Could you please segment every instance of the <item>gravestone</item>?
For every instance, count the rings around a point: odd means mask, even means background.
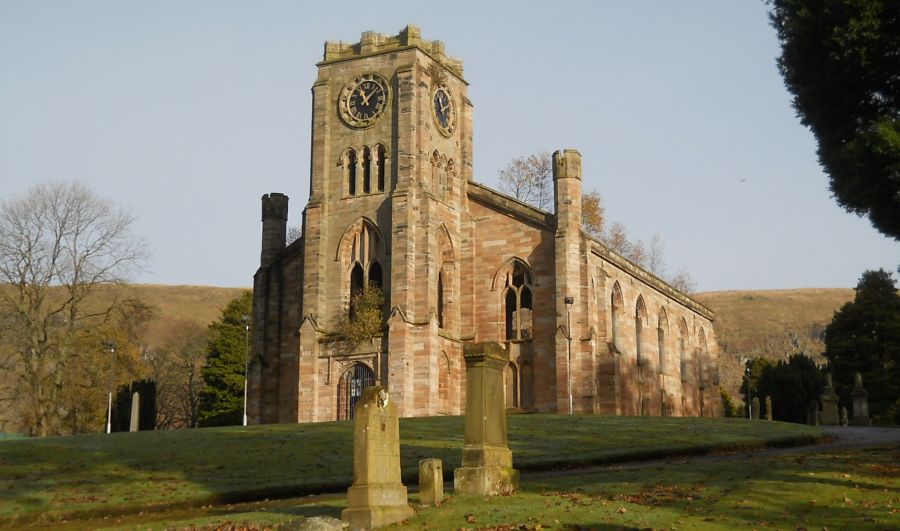
[[[772,403],[771,397],[767,395],[765,400],[766,412],[766,420],[771,421],[773,420],[773,416]]]
[[[853,412],[852,424],[855,426],[867,426],[871,425],[871,419],[869,418],[868,409],[867,392],[863,387],[861,374],[857,371],[854,376],[854,387],[851,393]]]
[[[839,425],[838,398],[834,390],[831,373],[826,375],[826,385],[820,397],[820,401],[822,406],[821,413],[821,425]]]
[[[841,426],[848,426],[849,422],[848,421],[848,415],[846,407],[841,407],[841,416],[840,418]]]
[[[399,425],[396,407],[383,387],[372,386],[365,389],[354,411],[354,454],[353,459],[354,481],[348,492],[348,507],[341,512],[341,519],[349,524],[351,530],[369,529],[402,521],[412,516],[414,512],[407,502],[407,488],[401,484]]]
[[[758,420],[760,413],[760,402],[758,397],[754,397],[751,402],[751,420]]]
[[[461,468],[454,470],[454,491],[462,494],[495,495],[515,493],[519,484],[519,472],[512,467],[512,454],[507,445],[507,423],[506,419],[503,375],[508,363],[508,351],[495,342],[465,344],[464,353],[466,368],[465,439]]]
[[[439,506],[443,500],[443,478],[442,461],[439,459],[424,459],[419,461],[419,494],[420,504],[424,506]]]
[[[139,431],[139,422],[140,400],[140,396],[138,392],[134,392],[133,394],[131,406],[130,427],[129,432],[135,432]]]

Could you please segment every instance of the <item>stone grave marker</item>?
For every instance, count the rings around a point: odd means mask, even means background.
[[[465,439],[461,468],[454,470],[454,489],[457,493],[485,495],[489,496],[515,493],[519,484],[519,472],[512,467],[512,454],[507,445],[507,427],[503,375],[508,363],[508,351],[496,342],[465,344],[464,353],[466,368]]]
[[[849,426],[848,415],[846,407],[841,407],[840,420],[841,426]]]
[[[407,490],[401,481],[399,426],[396,405],[391,401],[387,390],[379,386],[365,388],[363,394],[355,409],[354,429],[353,484],[348,490],[348,507],[341,512],[341,519],[349,524],[351,530],[370,529],[402,521],[412,516],[415,511],[408,505]]]
[[[765,416],[767,421],[772,421],[773,419],[772,402],[771,397],[767,395],[765,400],[766,412]]]
[[[139,431],[139,420],[140,400],[140,396],[138,392],[134,392],[133,395],[131,406],[130,427],[129,432],[135,432]]]
[[[839,425],[838,398],[834,390],[831,373],[826,375],[826,385],[821,395],[820,400],[822,406],[821,413],[821,425]]]
[[[443,478],[442,461],[439,459],[424,459],[419,461],[419,494],[420,504],[424,506],[439,506],[443,500]]]
[[[758,420],[760,413],[760,401],[758,397],[753,397],[751,404],[751,420]]]
[[[855,426],[867,426],[871,425],[871,420],[868,413],[868,407],[867,392],[863,387],[861,374],[857,371],[854,376],[854,387],[851,393],[853,412],[852,424]]]

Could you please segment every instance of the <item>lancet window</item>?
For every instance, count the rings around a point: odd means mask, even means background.
[[[503,305],[504,309],[506,340],[519,340],[532,338],[532,316],[533,302],[532,297],[533,291],[531,274],[526,265],[518,260],[514,260],[511,267],[507,269],[503,278]]]
[[[348,148],[342,155],[340,164],[343,168],[343,173],[346,184],[346,192],[348,196],[367,195],[376,192],[384,192],[387,178],[387,150],[383,145],[377,144],[373,147],[365,146],[359,151],[353,148]]]

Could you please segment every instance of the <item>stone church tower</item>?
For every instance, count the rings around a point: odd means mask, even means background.
[[[288,197],[275,193],[262,196],[262,259],[254,280],[253,338],[248,391],[248,415],[251,423],[324,421],[348,418],[364,387],[376,384],[388,386],[402,416],[460,414],[464,408],[463,344],[473,341],[499,341],[511,352],[505,388],[508,406],[524,410],[634,414],[714,414],[718,398],[715,342],[710,311],[590,238],[581,227],[581,156],[574,150],[554,153],[555,212],[549,214],[476,183],[472,174],[472,108],[461,62],[445,55],[442,42],[422,40],[418,27],[409,26],[393,37],[366,31],[358,44],[327,42],[313,91],[310,197],[303,212],[302,237],[286,246]],[[365,343],[349,346],[335,334],[340,321],[349,314],[351,295],[369,284],[382,288],[386,300],[384,333]]]

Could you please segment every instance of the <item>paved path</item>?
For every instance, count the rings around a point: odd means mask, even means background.
[[[900,427],[865,427],[821,426],[822,431],[832,438],[834,441],[819,446],[829,447],[854,447],[895,443],[900,443]]]

